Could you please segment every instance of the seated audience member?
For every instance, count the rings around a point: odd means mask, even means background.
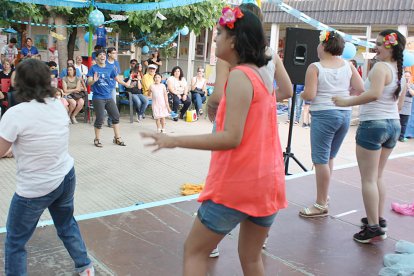
[[[21,49],[21,53],[23,56],[23,58],[38,58],[39,54],[38,50],[34,45],[33,47],[33,42],[31,38],[26,38],[26,46]]]
[[[139,62],[135,59],[131,59],[133,60],[130,60],[130,68],[126,69],[123,74],[124,78],[126,79],[130,77],[130,72],[138,63]]]
[[[69,115],[69,104],[67,100],[63,97],[63,90],[57,88],[56,90],[55,97],[57,99],[59,99],[67,111]]]
[[[72,59],[68,59],[67,62],[67,68],[64,68],[60,73],[59,76],[59,78],[63,79],[66,75],[67,77],[67,69],[70,66],[74,66],[74,60]],[[75,68],[76,76],[77,78],[82,77],[81,71],[75,67],[73,68]]]
[[[142,86],[142,77],[139,71],[140,67],[142,71],[142,67],[140,64],[131,69],[130,76],[130,78],[124,80],[130,82],[130,87],[125,90],[131,93],[131,94],[134,107],[137,113],[137,122],[139,122],[143,120],[146,109],[148,105],[148,99],[147,97],[143,95]]]
[[[14,71],[11,66],[10,62],[6,60],[5,62],[4,60],[3,67],[4,65],[3,71],[0,71],[0,100],[1,114],[3,115],[4,113],[7,109],[9,105],[8,100],[8,92],[12,90],[10,89],[11,85],[11,79]]]
[[[157,66],[154,64],[152,64],[148,66],[148,68],[147,72],[143,77],[142,82],[143,90],[143,94],[148,97],[151,97],[150,92],[150,87],[154,82],[154,77],[156,72]]]
[[[196,76],[192,78],[191,85],[191,93],[192,101],[195,107],[198,116],[203,114],[202,104],[206,101],[207,91],[206,87],[207,83],[207,81],[204,77],[204,69],[200,67],[197,70],[197,74]]]
[[[173,104],[172,111],[178,114],[178,108],[181,103],[183,106],[180,111],[180,119],[184,119],[183,118],[186,112],[191,104],[191,101],[188,95],[188,87],[186,79],[184,78],[184,74],[182,70],[178,65],[172,69],[171,73],[172,75],[168,78],[167,83],[168,91],[173,100]],[[174,118],[173,121],[178,121],[178,118]]]
[[[75,61],[75,68],[81,72],[81,76],[83,81],[86,81],[87,77],[86,78],[88,71],[88,67],[82,63],[83,61],[82,56],[76,56]]]
[[[62,79],[63,91],[69,104],[69,115],[72,123],[75,124],[77,123],[76,116],[84,106],[84,99],[85,93],[83,89],[82,82],[82,78],[75,76],[75,69],[73,65],[72,66],[68,66],[67,71],[68,75]]]

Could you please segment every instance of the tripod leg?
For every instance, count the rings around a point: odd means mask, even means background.
[[[307,170],[304,166],[294,155],[293,153],[292,156],[291,156],[297,164],[301,167],[303,171],[307,172]]]

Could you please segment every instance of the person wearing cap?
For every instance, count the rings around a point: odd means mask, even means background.
[[[1,53],[1,59],[2,65],[7,59],[13,67],[15,64],[18,53],[18,51],[15,45],[16,45],[17,41],[16,38],[11,38],[8,45],[3,46],[0,53]]]
[[[143,93],[145,96],[149,97],[151,96],[150,93],[149,89],[150,87],[154,82],[154,76],[156,72],[157,68],[157,65],[153,64],[150,64],[146,73],[143,77],[142,81]]]
[[[96,64],[91,67],[88,73],[88,83],[91,87],[93,94],[92,100],[96,116],[94,125],[95,133],[94,145],[97,147],[102,147],[102,143],[100,141],[100,131],[104,122],[105,110],[112,119],[112,121],[114,132],[114,136],[113,143],[121,146],[125,146],[125,143],[121,140],[119,124],[119,112],[115,102],[112,97],[112,92],[115,87],[115,81],[126,87],[130,87],[130,84],[123,81],[121,76],[118,76],[116,69],[112,66],[106,65],[106,54],[104,50],[98,50],[97,53]]]

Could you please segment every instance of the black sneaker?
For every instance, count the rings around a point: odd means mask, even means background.
[[[387,222],[384,218],[380,217],[379,218],[379,226],[380,226],[382,231],[386,232],[388,230],[387,227]],[[362,229],[369,224],[368,223],[367,217],[365,217],[361,219],[361,229]]]
[[[381,241],[386,239],[387,237],[386,233],[382,231],[380,227],[378,226],[373,227],[367,226],[365,226],[361,232],[354,234],[353,239],[358,242],[363,243],[370,243],[376,241]]]

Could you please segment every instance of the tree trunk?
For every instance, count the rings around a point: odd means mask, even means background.
[[[66,38],[63,40],[57,40],[58,57],[59,65],[60,70],[67,67],[68,51],[67,45],[68,47],[67,38],[67,28],[57,27],[56,28],[56,33],[61,35]],[[55,24],[58,25],[66,25],[68,20],[64,17],[60,15],[56,15],[55,20]]]
[[[77,28],[73,28],[68,40],[68,46],[67,44],[68,54],[68,59],[74,59],[74,53],[75,45],[77,34]]]

